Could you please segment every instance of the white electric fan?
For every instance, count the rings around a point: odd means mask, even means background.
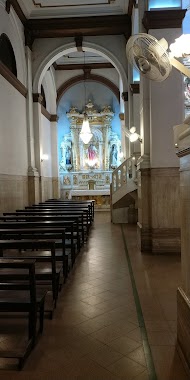
[[[126,47],[126,52],[129,63],[133,65],[147,78],[155,81],[160,82],[164,81],[169,75],[171,71],[173,66],[182,73],[186,76],[190,78],[190,70],[184,65],[177,60],[174,56],[178,56],[174,49],[174,54],[167,52],[168,45],[167,41],[163,38],[159,41],[154,37],[148,34],[144,33],[140,33],[129,38]],[[190,43],[188,43],[186,50],[188,49],[190,55]],[[171,44],[170,48],[173,46]]]

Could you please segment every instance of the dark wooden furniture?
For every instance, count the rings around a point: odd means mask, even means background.
[[[35,344],[37,336],[43,332],[44,306],[45,297],[46,293],[41,291],[40,293],[36,291],[35,262],[34,260],[18,260],[4,259],[0,259],[0,313],[4,312],[13,313],[27,313],[28,317],[28,340],[26,346],[19,350],[0,350],[0,358],[18,358],[18,368],[20,369],[24,366],[25,361]],[[37,316],[39,312],[39,328],[37,332]],[[22,281],[24,277],[24,282]]]

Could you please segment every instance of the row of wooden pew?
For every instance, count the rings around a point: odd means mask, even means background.
[[[20,316],[26,315],[28,319],[28,337],[25,345],[21,348],[5,350],[0,346],[0,357],[18,360],[18,369],[22,368],[27,357],[36,344],[37,340],[43,329],[44,314],[52,318],[59,296],[59,292],[63,284],[66,280],[73,266],[82,246],[88,239],[90,228],[93,222],[94,216],[94,201],[67,201],[51,199],[43,203],[31,206],[24,209],[13,212],[5,213],[0,217],[0,333],[3,328],[1,322],[8,314],[11,319],[13,315],[13,323]]]

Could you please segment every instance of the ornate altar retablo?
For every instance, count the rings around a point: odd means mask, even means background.
[[[91,191],[98,190],[109,190],[111,178],[112,170],[116,168],[120,163],[119,153],[121,149],[121,143],[117,134],[112,131],[111,123],[114,116],[110,106],[104,106],[102,110],[98,112],[90,99],[85,108],[89,121],[92,134],[92,138],[88,144],[84,144],[80,137],[80,133],[82,126],[84,112],[79,112],[76,107],[72,107],[67,114],[70,124],[70,133],[65,135],[61,143],[61,160],[59,165],[61,188],[61,196],[64,198],[69,196],[71,190],[84,190],[89,191],[89,197]],[[105,197],[105,195],[98,195],[96,200],[98,205],[105,205],[108,207],[109,202],[106,195],[106,200],[100,197]]]

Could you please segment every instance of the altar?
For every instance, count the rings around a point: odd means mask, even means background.
[[[95,209],[102,209],[102,210],[111,208],[110,207],[110,191],[109,189],[105,190],[71,190],[69,193],[68,199],[79,200],[95,200]]]
[[[76,107],[72,107],[67,114],[68,119],[70,123],[70,133],[64,135],[61,144],[61,160],[59,164],[60,187],[62,199],[88,200],[93,198],[95,201],[95,207],[101,209],[110,209],[110,185],[112,181],[112,173],[114,169],[120,165],[121,161],[120,157],[121,143],[119,136],[112,129],[111,123],[114,116],[110,106],[104,106],[102,110],[98,113],[90,99],[85,108],[89,119],[92,136],[90,141],[87,145],[81,140],[80,135],[84,114],[79,112]]]

